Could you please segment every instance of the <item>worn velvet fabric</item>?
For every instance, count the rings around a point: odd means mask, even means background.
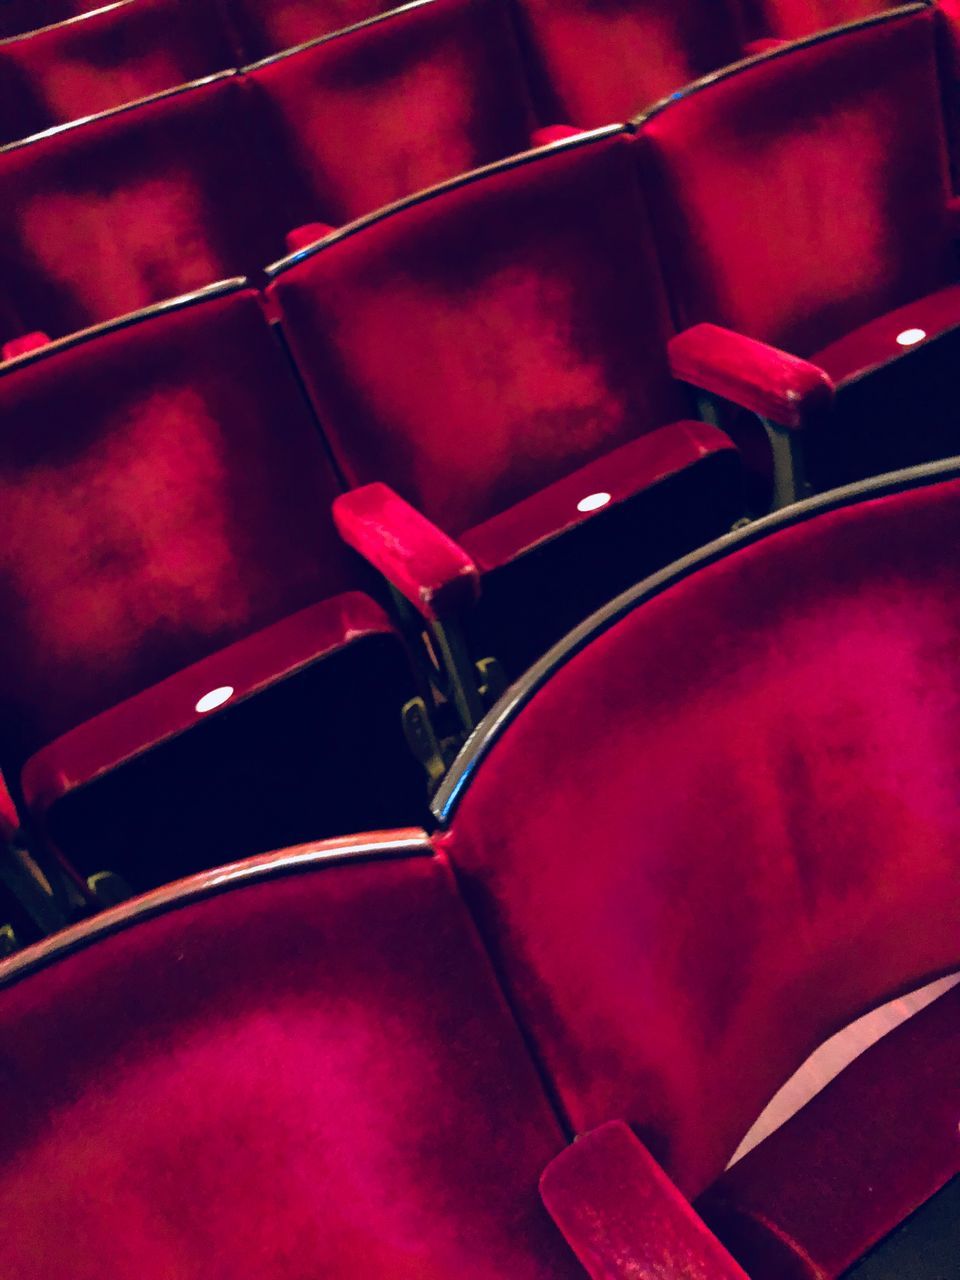
[[[744,9],[750,23],[750,31],[760,38],[797,39],[840,25],[854,22],[897,7],[896,0],[743,0]]]
[[[234,55],[225,28],[211,0],[128,0],[75,21],[0,43],[0,143],[4,143],[178,86],[234,65]]]
[[[6,761],[18,761],[50,739],[182,667],[307,606],[359,584],[359,565],[336,536],[328,510],[337,486],[308,412],[252,291],[234,291],[5,366],[0,378],[0,612],[5,620],[0,647],[0,723]]]
[[[313,217],[337,225],[450,177],[528,148],[533,120],[532,109],[507,0],[433,0],[295,51],[250,72],[249,78],[267,101],[265,108],[286,140],[293,161],[315,204]]]
[[[249,63],[295,47],[322,36],[334,33],[398,7],[394,0],[230,0],[229,15],[244,61]]]
[[[454,182],[383,217],[370,219],[279,274],[271,287],[284,314],[284,328],[341,469],[351,484],[382,480],[454,537],[609,450],[684,413],[685,399],[668,374],[664,338],[669,333],[666,305],[639,203],[630,137],[621,133],[563,145],[522,163],[498,167],[482,177]]]
[[[700,323],[673,337],[668,344],[671,369],[678,379],[742,407],[764,418],[790,428],[802,427],[815,413],[825,411],[832,403],[834,387],[828,374],[820,367],[758,340],[714,324]]]
[[[907,1020],[858,1057],[799,1112],[728,1170],[698,1203],[698,1207],[722,1235],[756,1280],[821,1280],[838,1277],[960,1172],[957,1117],[960,1112],[960,989],[955,987]]]
[[[837,510],[778,531],[682,579],[635,609],[562,665],[505,730],[463,792],[444,841],[517,1011],[575,1132],[612,1119],[627,1120],[687,1196],[712,1183],[768,1099],[821,1041],[869,1007],[960,965],[960,903],[956,891],[960,842],[960,681],[958,677],[960,484],[956,479]]]
[[[0,153],[0,184],[8,195],[0,208],[0,269],[6,298],[18,314],[18,334],[38,330],[57,337],[232,276],[254,273],[283,251],[285,230],[308,219],[308,210],[291,192],[289,171],[257,143],[261,136],[249,114],[248,96],[242,83],[230,76],[71,126]]]
[[[343,539],[362,554],[405,597],[426,616],[433,619],[469,609],[479,594],[479,573],[477,567],[461,547],[384,484],[375,482],[338,496],[333,505],[334,520]]]
[[[947,159],[941,115],[934,11],[923,9],[764,58],[675,100],[640,127],[646,187],[677,325],[681,329],[703,321],[716,323],[807,358],[865,323],[953,282],[954,267]]]
[[[669,331],[665,302],[638,195],[631,137],[622,130],[587,136],[457,180],[352,227],[276,273],[270,292],[280,309],[287,337],[339,466],[351,487],[382,482],[462,547],[486,574],[471,638],[515,674],[595,608],[656,567],[725,530],[742,512],[739,460],[723,432],[687,422],[685,396],[668,374],[665,340]],[[411,531],[382,525],[365,531],[386,539],[369,557],[383,570]],[[410,596],[408,573],[395,583]]]
[[[528,42],[533,73],[544,118],[590,128],[627,119],[700,76],[742,56],[738,18],[731,0],[520,0],[519,17]]]
[[[749,1280],[627,1126],[621,1122],[610,1122],[582,1137],[552,1160],[541,1179],[541,1194],[548,1209],[593,1280]]]
[[[555,1280],[584,1274],[539,1203],[536,1178],[565,1142],[443,863],[421,857],[319,866],[267,882],[234,887],[119,930],[0,991],[0,1057],[4,1138],[0,1155],[0,1215],[6,1280],[92,1280],[135,1274],[145,1280],[317,1280],[449,1280]]]

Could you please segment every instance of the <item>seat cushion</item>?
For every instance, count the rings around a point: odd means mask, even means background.
[[[414,691],[404,648],[380,607],[362,593],[348,593],[301,611],[194,664],[64,734],[27,761],[21,778],[24,797],[49,837],[81,870],[118,869],[141,888],[215,862],[306,839],[422,819],[425,786],[403,739],[399,710]],[[210,694],[211,710],[200,712],[201,699]]]
[[[725,532],[744,513],[740,457],[723,434],[703,424],[683,423],[658,430],[600,459],[525,502],[463,535],[463,546],[486,566],[480,599],[469,620],[468,631],[475,653],[498,657],[510,676],[516,676],[594,611],[649,574]],[[611,501],[589,512],[578,512],[577,501],[610,492]]]

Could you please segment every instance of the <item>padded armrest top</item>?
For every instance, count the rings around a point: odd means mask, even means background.
[[[605,1124],[579,1139],[550,1162],[541,1178],[541,1196],[548,1210],[589,1275],[596,1280],[734,1280],[749,1280],[627,1125],[619,1121]]]
[[[339,496],[333,503],[333,515],[341,536],[371,564],[426,618],[435,619],[469,608],[479,596],[480,573],[473,560],[457,543],[385,484],[375,481]]]
[[[690,328],[671,339],[668,348],[671,369],[676,378],[716,395],[787,428],[800,429],[812,414],[829,406],[834,396],[834,385],[825,371],[807,361],[767,344],[714,324],[703,323]]]

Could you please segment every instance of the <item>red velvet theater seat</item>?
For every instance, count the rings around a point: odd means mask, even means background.
[[[389,0],[230,0],[229,11],[243,53],[248,63],[297,46],[321,36],[337,32],[400,6]]]
[[[243,84],[229,74],[72,125],[0,151],[0,185],[8,197],[0,205],[0,267],[7,303],[19,313],[17,333],[3,334],[4,340],[37,330],[58,337],[234,275],[254,272],[283,249],[285,228],[305,220],[309,207],[298,205],[286,166],[266,146]]]
[[[544,117],[590,128],[621,121],[700,76],[741,56],[739,20],[730,0],[603,0],[521,0],[520,11]]]
[[[429,0],[318,41],[250,69],[249,78],[265,98],[275,126],[283,133],[315,203],[315,220],[337,225],[442,180],[530,147],[532,110],[507,0]]]
[[[136,886],[157,882],[232,851],[255,852],[279,843],[410,820],[421,812],[422,780],[401,736],[400,708],[413,691],[405,652],[384,612],[363,590],[367,571],[337,538],[328,510],[337,486],[316,429],[255,293],[234,283],[12,361],[0,373],[0,565],[2,764],[33,818],[34,835],[59,848],[85,874],[108,867]]]
[[[618,1156],[658,1202],[651,1154],[687,1198],[708,1190],[767,1101],[818,1044],[868,1009],[960,967],[960,661],[960,467],[953,461],[862,483],[756,522],[642,584],[577,631],[519,682],[476,735],[436,797],[437,843],[449,857],[521,1023],[573,1132],[626,1120],[642,1143]],[[856,1062],[784,1134],[773,1134],[718,1186],[712,1213],[726,1221],[754,1280],[834,1277],[960,1171],[960,998],[954,990]],[[591,1174],[590,1146],[575,1145],[544,1185],[560,1219],[577,1228],[577,1198],[614,1194]]]
[[[475,654],[492,652],[516,672],[586,613],[658,564],[724,530],[740,513],[738,457],[722,432],[684,418],[685,400],[668,375],[665,353],[668,324],[658,276],[642,226],[630,135],[609,129],[465,176],[363,221],[269,270],[285,331],[340,468],[354,490],[334,506],[339,529],[426,618],[446,624],[467,615]],[[468,609],[482,583],[480,606]]]
[[[0,142],[8,142],[169,89],[231,66],[234,57],[225,28],[213,4],[186,0],[124,0],[91,14],[0,43]]]
[[[891,0],[742,0],[750,33],[758,37],[793,40],[823,31],[833,27],[854,22],[897,7]]]
[[[644,179],[679,335],[670,346],[676,376],[769,420],[776,448],[798,472],[791,483],[788,465],[781,471],[780,501],[810,482],[815,488],[958,451],[953,373],[960,298],[956,283],[955,224],[941,111],[936,10],[914,5],[869,22],[762,57],[690,89],[639,122]]]
[[[379,857],[376,837],[338,848],[308,846],[233,866],[134,901],[0,966],[0,1069],[4,1083],[4,1140],[0,1147],[0,1198],[5,1280],[95,1280],[136,1275],[143,1280],[388,1280],[577,1280],[585,1275],[539,1201],[536,1178],[565,1140],[444,863],[432,857],[424,834],[412,832]]]

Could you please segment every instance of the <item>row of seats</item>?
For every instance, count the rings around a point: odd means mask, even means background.
[[[238,280],[53,345],[6,364],[0,374],[0,760],[41,847],[57,849],[86,876],[106,866],[141,887],[197,867],[199,860],[421,817],[424,783],[402,737],[400,711],[433,675],[417,652],[411,656],[374,575],[337,535],[332,520],[380,566],[379,549],[389,555],[393,582],[413,613],[409,648],[427,627],[450,672],[460,731],[472,727],[484,709],[473,661],[494,655],[512,677],[595,608],[651,570],[726,530],[744,512],[738,456],[722,431],[682,418],[682,395],[669,379],[662,340],[650,341],[659,312],[634,306],[630,288],[643,274],[596,275],[587,260],[569,260],[567,300],[551,301],[555,333],[534,326],[516,360],[558,361],[566,376],[530,382],[522,365],[509,397],[502,379],[498,400],[479,378],[509,338],[493,329],[485,352],[475,345],[461,377],[442,354],[449,337],[437,299],[423,298],[420,370],[408,363],[398,337],[392,357],[363,308],[353,320],[336,307],[336,285],[293,269],[274,298],[313,401],[322,394],[331,461],[301,388],[256,292]],[[560,194],[582,158],[619,174],[630,172],[616,138],[546,160],[545,189]],[[379,385],[357,378],[316,335],[323,324],[329,336],[358,337],[354,360],[381,362]],[[651,361],[635,365],[606,343],[615,331],[631,351],[650,348]],[[518,210],[530,191],[509,169],[502,176]],[[593,334],[587,350],[564,338],[574,324]],[[571,234],[580,220],[609,215],[582,205],[572,210]],[[515,306],[520,295],[512,289],[495,301]],[[357,284],[344,297],[370,303]]]
[[[497,681],[475,675],[476,661],[496,656],[512,677],[585,615],[644,574],[726,529],[743,511],[736,405],[767,419],[773,443],[788,442],[780,498],[796,497],[798,460],[817,461],[819,483],[880,470],[888,459],[955,452],[949,396],[953,285],[921,298],[950,260],[949,189],[937,127],[936,12],[914,5],[889,17],[742,67],[651,115],[643,130],[604,129],[471,174],[356,223],[273,268],[265,305],[279,322],[286,352],[268,326],[259,295],[236,281],[22,355],[0,371],[3,643],[0,652],[1,763],[41,846],[57,848],[86,875],[106,865],[143,885],[216,858],[328,833],[417,819],[423,794],[396,715],[434,678],[417,639],[426,628],[462,730],[476,722]],[[703,296],[725,298],[716,285],[743,286],[744,309],[685,316],[691,326],[674,336],[648,221],[669,237],[689,228],[686,285],[709,266],[711,215],[715,235],[755,259],[731,275],[704,274]],[[723,122],[744,116],[712,107],[715,94],[747,105],[758,136],[749,147],[765,176],[793,163],[810,181],[780,219],[783,257],[759,242],[763,207],[732,184]],[[824,224],[815,175],[825,168],[885,200],[851,202]],[[678,377],[719,398],[732,435],[692,418]],[[773,106],[784,93],[796,104],[817,89],[814,124],[768,132]],[[753,270],[761,253],[790,266],[805,314],[785,289],[755,288]],[[920,318],[930,337],[905,347],[896,340]],[[645,210],[637,172],[655,176],[657,197]],[[428,739],[426,754],[437,777],[444,757]],[[383,587],[405,604],[399,629]],[[891,186],[908,155],[913,181]],[[873,416],[850,411],[873,395]],[[856,99],[858,129],[842,129]]]
[[[757,40],[794,39],[894,7],[888,0],[686,0],[668,5],[661,0],[621,0],[600,10],[587,0],[516,0],[516,21],[537,72],[586,82],[584,62],[597,57],[596,69],[608,69],[614,40],[622,43],[622,57],[632,60],[643,78],[671,87],[733,59],[742,48]],[[180,12],[166,0],[123,0],[102,6],[92,0],[6,0],[0,12],[0,40],[34,35],[43,27],[45,40],[36,41],[37,55],[24,54],[33,73],[61,60],[96,63],[98,54],[108,68],[125,67],[142,56],[138,36],[155,37],[179,51],[188,39],[187,16],[199,33],[193,48],[223,62],[206,70],[255,61],[370,19],[399,7],[390,0],[188,0]],[[151,10],[175,25],[163,33]],[[16,61],[23,42],[6,45]]]
[[[0,179],[12,197],[0,214],[0,238],[10,355],[84,327],[237,274],[255,277],[286,240],[308,246],[266,270],[280,296],[297,273],[349,272],[329,300],[343,312],[336,369],[349,370],[350,404],[332,405],[315,389],[320,416],[332,438],[343,416],[371,467],[388,463],[363,422],[379,382],[404,381],[402,394],[385,389],[382,416],[398,419],[394,432],[425,434],[432,411],[423,402],[432,381],[438,417],[485,383],[480,351],[496,348],[490,378],[515,368],[517,409],[528,409],[522,388],[572,377],[545,348],[580,269],[572,259],[591,260],[594,277],[634,278],[633,299],[600,333],[578,320],[558,338],[563,349],[598,343],[621,367],[590,389],[548,392],[591,401],[604,385],[629,384],[631,324],[643,324],[669,342],[673,373],[701,391],[701,412],[718,417],[762,471],[770,455],[747,421],[729,412],[729,403],[768,422],[777,468],[778,499],[950,451],[952,408],[949,367],[958,303],[948,136],[940,101],[949,84],[943,62],[944,11],[918,5],[757,58],[692,86],[626,127],[595,131],[448,181],[337,230],[344,216],[422,183],[452,160],[419,149],[429,131],[386,140],[395,169],[352,164],[323,167],[323,134],[296,130],[295,100],[312,64],[273,63],[251,81],[220,79],[0,152]],[[282,113],[288,127],[256,156],[254,144],[267,136],[235,125],[257,103]],[[465,105],[444,120],[468,151],[480,135]],[[508,93],[501,87],[488,119],[501,134],[488,150],[507,149]],[[465,426],[459,437],[471,458],[494,444]],[[921,377],[928,396],[922,421],[909,408]],[[389,459],[407,473],[398,487],[408,499],[420,496],[402,459]],[[685,415],[664,404],[637,408],[654,419]],[[512,404],[500,391],[489,392],[490,413]],[[662,363],[663,352],[646,345],[639,359]],[[450,0],[449,16],[466,14],[462,0]],[[443,0],[417,12],[440,13]],[[610,440],[610,427],[589,427]]]
[[[783,1127],[725,1172],[727,1161],[769,1096],[819,1042],[868,1008],[960,967],[958,681],[960,477],[956,460],[840,491],[756,523],[636,588],[579,630],[520,682],[457,762],[433,807],[434,835],[413,828],[293,849],[227,867],[136,900],[0,964],[0,1062],[7,1106],[0,1158],[0,1215],[8,1280],[95,1280],[137,1272],[145,1280],[437,1277],[626,1280],[820,1280],[952,1274],[958,1250],[960,995],[951,990],[858,1058]],[[932,1252],[905,1260],[901,1222],[914,1242],[933,1216]]]
[[[455,107],[469,90],[476,100],[472,113],[482,127],[498,88],[504,91],[505,118],[516,130],[505,142],[517,149],[532,118],[547,126],[563,121],[586,129],[622,120],[704,74],[779,42],[747,39],[725,0],[702,0],[680,7],[633,0],[599,21],[592,6],[532,3],[518,16],[511,0],[465,0],[451,12],[449,0],[421,0],[363,24],[310,42],[286,72],[280,66],[265,76],[273,81],[300,74],[296,118],[309,129],[311,115],[322,113],[323,132],[353,139],[371,133],[386,141],[390,134],[431,133],[438,113]],[[0,143],[7,143],[156,94],[251,61],[237,57],[211,0],[122,0],[87,17],[0,43]],[[862,5],[838,6],[829,23],[848,21]],[[447,157],[479,164],[493,153]],[[309,65],[310,85],[302,80]]]

